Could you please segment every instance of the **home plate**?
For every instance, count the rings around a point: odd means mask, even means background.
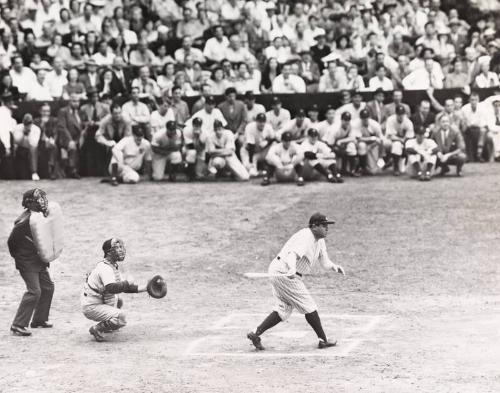
[[[297,331],[292,331],[274,332],[270,332],[267,334],[279,337],[296,339],[305,337],[309,332],[307,331],[299,331],[295,330]]]

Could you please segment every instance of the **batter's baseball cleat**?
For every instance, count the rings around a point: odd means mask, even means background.
[[[52,328],[53,326],[53,324],[47,322],[47,321],[42,322],[38,322],[32,321],[30,325],[31,328]]]
[[[336,346],[337,342],[338,341],[334,341],[334,342],[320,340],[318,344],[318,349],[323,349]]]
[[[247,334],[247,338],[252,341],[252,343],[257,350],[263,350],[265,349],[262,345],[260,337],[255,333],[254,332],[250,332]]]
[[[12,325],[10,329],[11,333],[16,336],[31,336],[32,333],[24,327],[15,325]]]
[[[304,186],[305,183],[303,177],[299,177],[297,180],[297,186]]]
[[[93,326],[89,329],[89,333],[94,337],[97,342],[101,342],[105,341],[104,336]]]

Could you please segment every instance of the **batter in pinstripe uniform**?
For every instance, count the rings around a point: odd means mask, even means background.
[[[343,268],[333,263],[328,256],[324,239],[328,232],[328,225],[335,223],[320,213],[316,213],[311,216],[308,227],[297,232],[287,241],[275,259],[270,263],[269,274],[283,274],[283,276],[271,277],[273,295],[276,300],[276,306],[270,315],[259,325],[255,331],[247,334],[247,338],[251,341],[257,350],[264,350],[260,336],[267,330],[288,318],[294,309],[305,315],[307,321],[319,338],[318,348],[322,349],[335,346],[337,341],[328,341],[321,324],[321,320],[317,311],[317,305],[302,280],[304,274],[309,273],[314,265],[319,261],[323,268],[344,274]]]
[[[85,317],[98,323],[89,329],[90,334],[99,342],[104,341],[103,333],[108,333],[112,331],[120,329],[126,325],[125,313],[121,309],[123,303],[118,294],[123,293],[132,293],[145,292],[147,289],[146,285],[138,285],[123,279],[120,271],[119,264],[125,259],[126,251],[123,241],[117,238],[113,238],[105,241],[102,248],[104,253],[104,259],[96,265],[92,272],[88,275],[81,298],[82,310]]]

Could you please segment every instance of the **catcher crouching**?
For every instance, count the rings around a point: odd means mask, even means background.
[[[126,251],[123,241],[117,238],[113,238],[105,241],[102,247],[104,254],[104,259],[96,265],[92,271],[87,277],[81,298],[82,310],[85,317],[98,323],[89,329],[89,333],[99,342],[104,341],[103,333],[108,333],[120,329],[126,325],[126,318],[125,314],[121,309],[123,304],[122,300],[118,295],[121,293],[133,293],[148,292],[152,297],[159,298],[166,296],[166,284],[161,276],[154,276],[147,284],[139,285],[122,279],[119,263],[125,259]]]

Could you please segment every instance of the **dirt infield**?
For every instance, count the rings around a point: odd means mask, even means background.
[[[50,198],[61,203],[66,219],[66,247],[60,259],[50,268],[56,287],[51,317],[56,327],[51,330],[36,330],[30,338],[11,337],[8,330],[24,288],[5,246],[12,222],[21,211],[20,196],[32,182],[0,182],[0,393],[15,392],[316,392],[500,392],[500,211],[499,207],[500,165],[466,165],[465,178],[436,179],[429,183],[390,177],[348,180],[343,186],[317,182],[300,189],[294,185],[279,185],[263,188],[254,183],[150,184],[112,188],[95,180],[40,182]],[[305,224],[310,214],[318,209],[337,220],[327,239],[331,258],[345,267],[347,276],[317,271],[305,279],[319,306],[328,336],[339,340],[339,347],[320,351],[315,349],[316,337],[299,314],[262,336],[266,352],[254,353],[245,336],[273,306],[268,281],[243,278],[242,273],[263,271],[286,239]],[[95,343],[88,333],[89,321],[80,313],[79,296],[85,275],[100,258],[102,241],[112,236],[123,237],[127,246],[127,269],[140,281],[157,273],[166,275],[169,292],[164,300],[153,300],[143,294],[125,295],[125,309],[129,324],[121,331],[108,336],[109,343]]]

